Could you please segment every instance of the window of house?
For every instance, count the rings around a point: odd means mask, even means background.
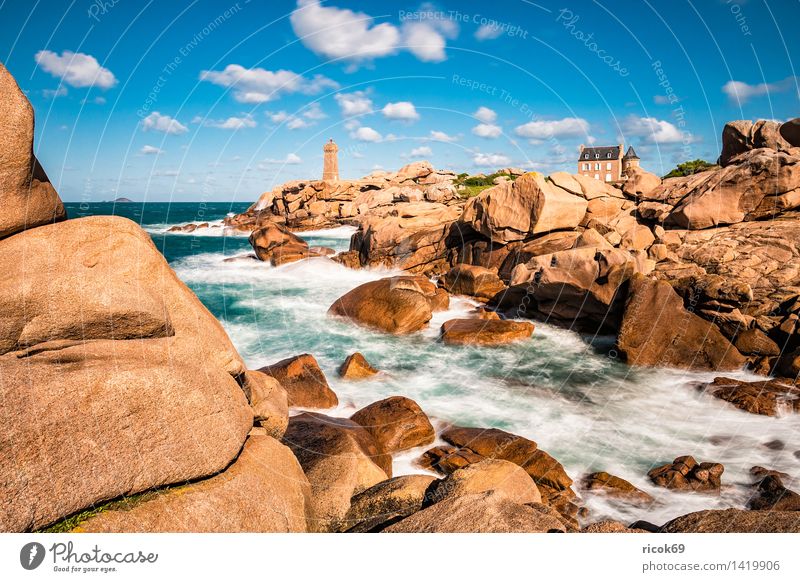
[[[599,174],[594,174],[594,179],[599,180],[600,178]]]
[[[612,165],[610,162],[606,164],[606,170],[610,170],[612,169]]]
[[[600,170],[600,165],[599,163],[595,163],[595,167],[593,168],[597,171],[598,170]]]
[[[607,173],[605,179],[606,181],[610,181],[612,180],[612,176],[611,173]]]
[[[607,158],[611,158],[611,154],[610,151],[607,155]]]
[[[589,157],[589,155],[588,154],[584,154],[584,159],[588,159]]]
[[[596,159],[599,159],[600,155],[599,157],[599,153],[596,153],[595,156]]]

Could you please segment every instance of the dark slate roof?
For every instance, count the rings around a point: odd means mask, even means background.
[[[624,154],[624,159],[640,159],[638,155],[636,153],[632,146],[629,146],[629,147],[625,155]]]
[[[603,160],[612,159],[618,159],[620,152],[620,146],[602,146],[598,147],[586,147],[580,154],[580,161],[588,160],[603,159]],[[599,158],[595,156],[599,153]],[[611,154],[609,159],[608,153]],[[589,157],[586,158],[587,153]]]

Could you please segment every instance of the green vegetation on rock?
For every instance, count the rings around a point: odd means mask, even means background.
[[[667,178],[688,176],[699,172],[715,168],[718,166],[701,159],[696,159],[691,161],[688,161],[678,164],[676,168],[671,171],[662,178]]]

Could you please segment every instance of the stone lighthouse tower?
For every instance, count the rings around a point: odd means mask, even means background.
[[[338,152],[338,147],[334,142],[332,138],[323,146],[324,156],[323,175],[321,180],[330,181],[339,181],[338,160],[337,156]]]

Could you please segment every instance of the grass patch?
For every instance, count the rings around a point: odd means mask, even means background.
[[[51,525],[36,531],[33,533],[69,533],[85,521],[106,511],[114,510],[121,511],[126,511],[132,509],[143,502],[153,499],[164,492],[168,490],[178,489],[185,486],[181,486],[149,491],[124,497],[104,503],[98,504],[67,517]]]
[[[507,174],[495,173],[484,176],[469,176],[466,172],[458,175],[454,184],[456,187],[463,186],[463,189],[459,189],[459,193],[462,198],[470,198],[476,196],[488,188],[494,186],[494,180],[501,175],[511,181],[515,180],[517,176],[511,176]]]

